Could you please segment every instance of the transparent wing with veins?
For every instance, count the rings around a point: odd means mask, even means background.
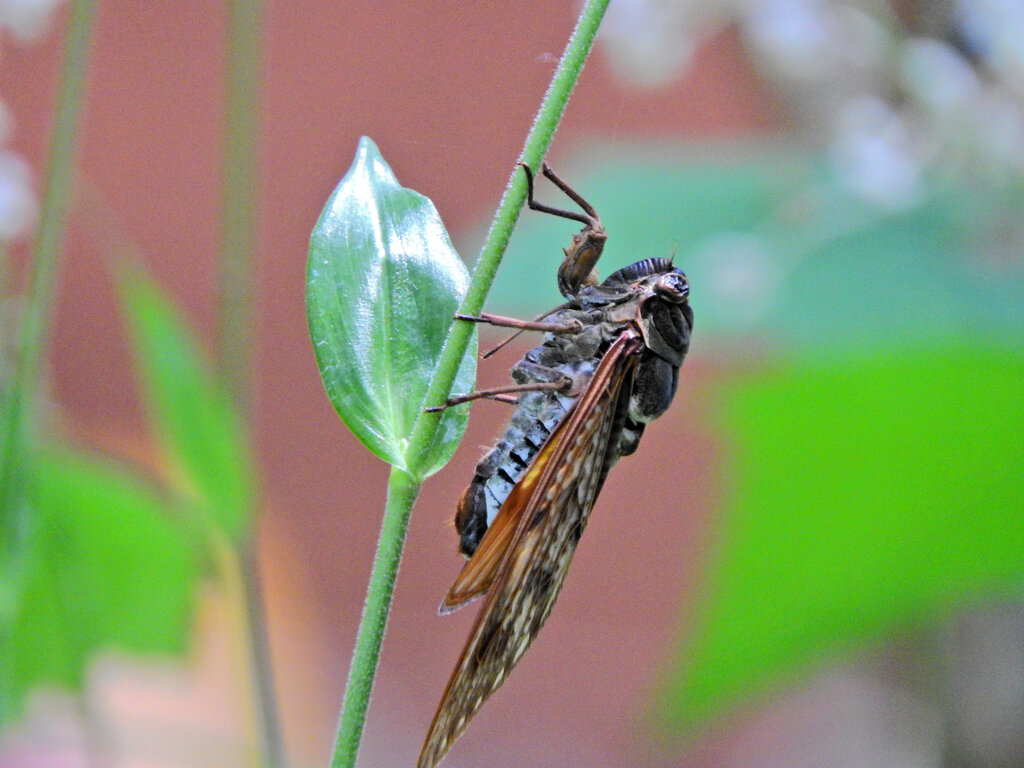
[[[633,332],[627,330],[608,349],[588,386],[564,421],[553,432],[522,479],[511,492],[498,515],[512,516],[516,521],[513,536],[504,535],[486,536],[454,585],[445,603],[457,608],[461,584],[482,578],[474,570],[474,561],[493,563],[487,570],[488,594],[437,710],[418,763],[418,768],[434,768],[486,699],[495,691],[520,659],[547,618],[561,588],[574,551],[600,487],[622,385],[630,378],[642,344]],[[505,548],[499,557],[493,547]]]

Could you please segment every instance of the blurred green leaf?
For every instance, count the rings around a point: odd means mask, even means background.
[[[350,430],[379,458],[402,469],[420,468],[423,476],[436,472],[448,461],[462,436],[468,417],[467,408],[451,408],[442,415],[434,443],[425,459],[406,456],[408,437],[424,406],[425,394],[454,314],[469,284],[468,272],[454,250],[433,204],[420,194],[401,186],[372,141],[363,137],[354,164],[329,199],[312,233],[307,274],[307,311],[311,337],[328,397]],[[457,392],[471,392],[475,377],[476,345],[474,341],[464,357],[454,386]]]
[[[198,571],[195,556],[181,529],[169,519],[166,506],[151,488],[120,468],[61,448],[52,448],[37,455],[33,464],[33,528],[19,591],[0,652],[0,723],[18,714],[27,690],[44,683],[74,688],[81,685],[90,656],[101,647],[141,653],[180,653],[185,647]]]
[[[176,488],[206,513],[209,522],[236,542],[244,536],[253,508],[254,475],[245,432],[229,395],[218,384],[203,361],[199,346],[171,303],[155,284],[137,271],[132,271],[121,282],[121,295],[131,333],[144,402],[151,425],[164,457],[172,464]]]
[[[724,484],[732,497],[722,515],[716,551],[706,575],[690,641],[683,647],[663,701],[663,715],[678,728],[689,728],[736,703],[739,699],[838,649],[850,648],[892,630],[937,617],[961,601],[986,591],[1024,588],[1024,357],[1021,353],[951,341],[945,345],[823,364],[807,360],[779,374],[738,384],[724,394],[724,422],[729,449]]]

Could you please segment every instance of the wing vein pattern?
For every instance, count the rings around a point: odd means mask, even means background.
[[[547,618],[560,591],[573,554],[605,474],[606,453],[614,448],[612,434],[622,385],[631,377],[643,345],[634,332],[625,329],[607,350],[589,384],[573,408],[544,445],[520,486],[527,489],[526,496],[512,492],[504,505],[522,504],[515,530],[506,547],[485,600],[440,703],[418,763],[418,768],[433,768],[490,694],[499,686],[525,652]]]

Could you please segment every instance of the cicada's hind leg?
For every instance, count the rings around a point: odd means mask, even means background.
[[[439,412],[453,406],[479,399],[491,399],[503,402],[516,403],[517,399],[506,397],[506,395],[539,391],[570,391],[573,382],[571,378],[563,375],[559,380],[532,382],[496,387],[450,397],[441,405],[424,408],[426,412]]]
[[[542,167],[543,174],[581,207],[582,213],[556,208],[537,202],[534,198],[533,171],[524,163],[520,163],[527,177],[528,191],[527,203],[531,210],[542,212],[583,223],[584,228],[574,236],[570,248],[564,249],[565,257],[558,271],[558,283],[561,293],[568,298],[574,298],[583,286],[596,284],[598,280],[595,266],[603,250],[607,235],[594,208],[569,186],[545,163]]]
[[[518,383],[450,397],[441,405],[426,408],[426,412],[437,412],[453,406],[479,399],[490,399],[514,403],[519,401],[515,398],[510,398],[506,395],[543,391],[556,392],[569,392],[575,383],[571,377],[556,369],[526,360],[522,360],[512,369],[512,377]]]
[[[520,162],[519,164],[525,171],[527,179],[527,203],[531,210],[542,212],[583,223],[586,227],[596,230],[603,230],[599,217],[594,208],[564,182],[546,163],[542,165],[542,173],[581,207],[582,213],[557,208],[538,202],[534,199],[534,178],[532,170],[526,163]]]

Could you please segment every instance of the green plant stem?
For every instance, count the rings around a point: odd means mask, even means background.
[[[388,499],[379,543],[346,689],[331,766],[335,768],[352,768],[355,763],[375,674],[411,508],[421,486],[422,467],[412,467],[415,477],[393,467],[389,482]],[[524,144],[522,160],[537,169],[545,155],[590,49],[609,0],[589,0],[582,11]],[[460,312],[479,315],[526,197],[525,179],[518,167],[511,177],[487,236]],[[460,363],[471,339],[472,329],[468,323],[454,323],[447,338],[426,398],[427,404],[443,402],[450,391]],[[409,457],[422,456],[433,439],[440,416],[435,413],[421,413],[411,433]]]
[[[262,0],[233,0],[229,4],[226,91],[226,119],[221,217],[222,224],[219,266],[218,307],[219,326],[217,359],[220,376],[242,415],[248,411],[250,396],[250,357],[253,311],[254,257],[257,245],[258,141],[261,64]],[[246,604],[244,612],[254,708],[257,713],[261,760],[264,767],[284,768],[286,761],[280,730],[269,648],[265,605],[259,577],[256,549],[258,523],[254,523],[252,534],[241,542],[238,554]]]
[[[591,47],[609,0],[589,0],[583,9],[557,68],[524,144],[521,160],[535,170],[541,165]],[[489,291],[526,197],[526,184],[523,172],[517,167],[512,174],[488,233],[472,276],[469,288],[459,310],[462,314],[479,315]],[[427,404],[440,404],[448,397],[461,360],[467,348],[474,329],[470,323],[454,323],[447,338],[425,400]],[[409,457],[424,455],[433,437],[440,415],[436,413],[422,413],[411,433]]]
[[[355,763],[377,666],[412,506],[423,484],[397,467],[393,467],[389,477],[387,498],[378,548],[372,571],[346,687],[346,693],[339,723],[337,739],[331,764],[332,768],[351,768]]]
[[[40,390],[40,370],[59,259],[71,197],[74,173],[74,158],[95,5],[94,0],[71,0],[68,29],[61,69],[53,132],[44,182],[39,226],[34,255],[29,267],[28,287],[14,373],[0,430],[0,519],[7,521],[17,520],[21,514],[24,489],[22,473],[27,423],[31,422],[34,394]],[[16,527],[11,540],[3,541],[3,556],[17,548],[18,533]],[[0,535],[11,533],[9,529]]]

